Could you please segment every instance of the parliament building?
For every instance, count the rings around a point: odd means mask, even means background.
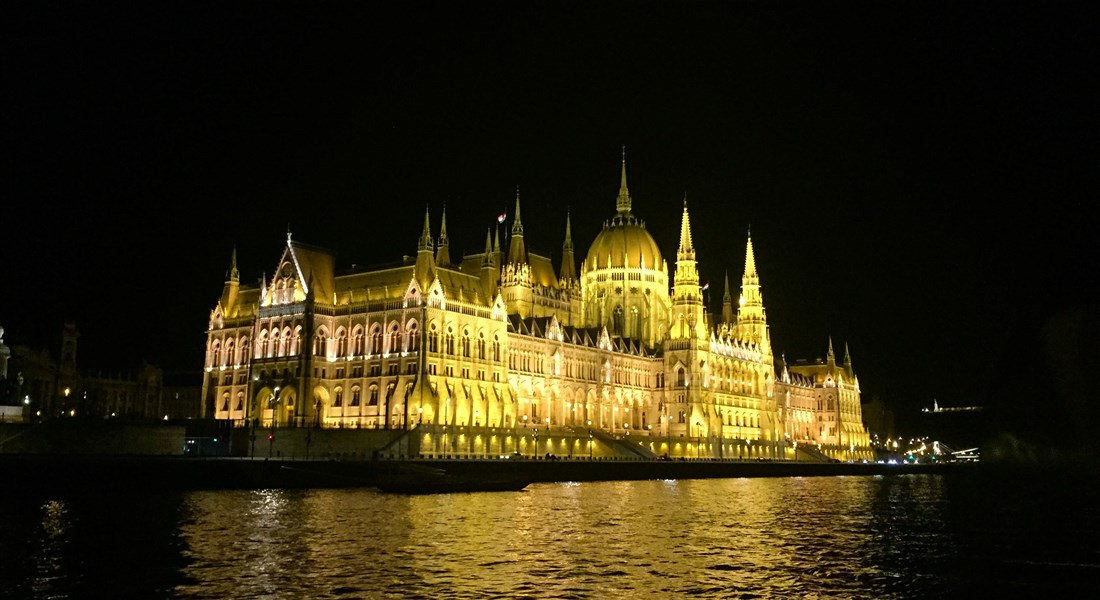
[[[204,416],[245,426],[404,430],[420,456],[593,456],[593,448],[639,458],[864,460],[873,457],[861,416],[860,387],[847,351],[838,363],[830,339],[826,360],[788,365],[773,352],[751,236],[747,238],[744,269],[736,302],[726,279],[721,315],[706,312],[686,202],[682,210],[679,246],[671,263],[632,209],[624,159],[614,213],[577,263],[567,214],[560,266],[526,248],[518,193],[509,234],[502,245],[499,228],[487,230],[483,253],[451,256],[445,211],[436,237],[426,211],[416,256],[391,267],[338,273],[332,252],[287,238],[273,275],[256,285],[241,285],[234,253],[222,293],[209,317],[202,398]]]

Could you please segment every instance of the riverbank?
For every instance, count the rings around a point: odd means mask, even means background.
[[[494,478],[504,476],[535,482],[762,477],[864,476],[954,472],[982,468],[977,464],[942,464],[892,465],[876,463],[831,463],[751,461],[553,460],[386,460],[374,461],[310,460],[214,457],[208,458],[132,456],[68,456],[35,454],[31,455],[0,455],[0,472],[9,489],[60,491],[131,489],[170,490],[373,487],[396,475],[407,476],[406,466],[441,470],[452,475],[473,478]]]

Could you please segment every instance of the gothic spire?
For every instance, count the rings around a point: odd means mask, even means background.
[[[573,245],[571,237],[571,220],[568,210],[567,215],[565,237],[563,244],[563,255],[560,273],[560,279],[563,281],[574,281],[577,279],[575,267],[575,262]]]
[[[745,271],[745,277],[753,277],[757,276],[754,256],[754,252],[751,237],[751,226],[748,231]]]
[[[724,289],[722,309],[723,323],[732,323],[734,319],[734,315],[732,305],[732,299],[729,282],[728,271],[726,271],[724,279]]]
[[[429,209],[426,205],[422,234],[419,240],[419,251],[426,251],[431,252],[433,249],[433,241],[430,229],[430,216]]]
[[[827,362],[831,365],[835,365],[835,355],[831,336],[829,336],[827,358]]]
[[[686,193],[685,193],[681,227],[680,244],[677,254],[679,260],[694,260],[694,249],[691,234],[689,212],[688,214]]]
[[[237,250],[234,245],[231,256],[231,262],[229,271],[227,279],[230,281],[239,282],[239,271],[237,265]]]
[[[563,249],[573,250],[573,243],[571,237],[571,220],[570,213],[567,209],[567,216],[565,234],[565,240],[563,244]]]
[[[441,228],[436,259],[436,263],[439,265],[449,265],[451,262],[449,254],[449,240],[447,235],[446,220],[446,210],[444,205],[443,210]]]
[[[523,237],[523,228],[521,220],[519,190],[517,185],[515,220],[513,225],[508,258],[508,263],[519,264],[526,264],[527,258]]]
[[[518,235],[523,236],[523,226],[521,221],[520,202],[519,188],[517,185],[516,192],[516,201],[515,216],[512,231],[513,236]]]

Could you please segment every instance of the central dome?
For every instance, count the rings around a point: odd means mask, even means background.
[[[583,267],[584,271],[608,268],[641,268],[661,270],[664,263],[656,242],[643,225],[632,218],[623,219],[616,217],[595,239],[590,248]]]
[[[638,220],[631,214],[632,202],[627,185],[624,148],[620,187],[616,204],[617,214],[610,222],[605,222],[604,228],[591,245],[586,259],[582,265],[582,271],[609,268],[639,268],[662,270],[664,264],[656,242],[645,228],[644,223]]]

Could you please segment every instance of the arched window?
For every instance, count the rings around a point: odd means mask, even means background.
[[[227,392],[223,394],[223,401],[222,405],[221,412],[229,412],[229,402],[230,394]]]
[[[407,344],[406,342],[407,351],[412,352],[416,352],[418,349],[419,336],[418,329],[418,325],[416,321],[409,321],[406,328],[407,330]]]
[[[343,388],[337,387],[334,391],[334,396],[333,407],[341,407],[343,402]]]
[[[468,330],[464,330],[462,334],[461,345],[461,352],[463,357],[470,358],[470,339]]]
[[[622,306],[616,306],[613,311],[612,335],[623,336],[624,332],[624,328],[623,317],[624,315]]]
[[[301,334],[302,330],[301,326],[296,326],[290,339],[289,356],[295,356],[299,354],[301,345]]]
[[[371,329],[369,354],[375,355],[382,353],[382,338],[381,327],[376,323]]]
[[[429,352],[436,353],[439,351],[439,337],[438,332],[434,323],[430,327],[428,339],[429,345]]]
[[[347,332],[343,327],[337,328],[336,337],[335,357],[342,357],[346,356],[347,350]]]
[[[352,389],[352,398],[350,406],[356,407],[360,405],[360,400],[361,392],[360,388],[357,386]]]
[[[364,333],[361,326],[356,326],[353,331],[352,336],[352,350],[353,356],[362,356],[364,353]]]
[[[393,322],[390,326],[388,336],[387,347],[386,351],[390,353],[396,353],[400,351],[399,341],[400,333],[400,329],[397,323]]]
[[[243,407],[244,393],[242,392],[238,392],[236,397],[237,401],[234,410],[237,411],[242,411]]]
[[[477,358],[483,360],[484,360],[486,356],[485,349],[486,346],[484,332],[479,332],[479,336],[477,342]]]
[[[451,355],[455,355],[455,338],[454,333],[452,329],[448,328],[446,333],[445,340],[445,350],[447,354]]]
[[[378,402],[378,385],[371,385],[369,389],[369,398],[368,405],[373,406],[377,406]]]
[[[493,360],[497,362],[501,362],[500,346],[499,335],[494,335],[493,348]]]
[[[684,387],[686,383],[686,377],[685,370],[681,367],[677,369],[677,387]]]

